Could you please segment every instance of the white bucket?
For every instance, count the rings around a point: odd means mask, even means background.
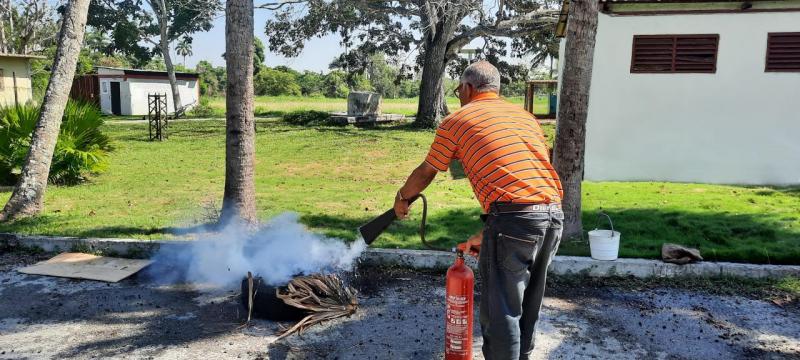
[[[611,230],[604,230],[596,229],[588,232],[589,238],[591,258],[598,260],[615,260],[618,258],[620,238],[621,233],[613,230],[613,223],[611,223],[611,219],[605,214],[601,214],[607,217],[611,226]]]

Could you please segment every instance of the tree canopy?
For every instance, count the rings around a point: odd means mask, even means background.
[[[18,0],[13,2],[9,0],[0,0],[0,53],[11,53],[26,54],[40,52],[55,44],[57,35],[59,30],[56,15],[56,9],[48,0]]]
[[[144,3],[140,0],[92,0],[90,5],[88,25],[104,33],[109,34],[109,42],[100,50],[106,55],[126,55],[136,60],[135,66],[141,66],[146,63],[154,56],[162,53],[159,43],[160,32],[159,21],[162,4],[166,9],[166,20],[168,24],[167,39],[170,42],[181,39],[191,44],[191,34],[200,31],[207,31],[211,29],[213,20],[221,8],[220,0],[148,0]]]
[[[265,26],[270,50],[286,56],[297,56],[303,49],[307,39],[330,34],[338,34],[349,51],[337,60],[350,71],[366,71],[368,55],[380,52],[393,55],[417,53],[414,70],[422,73],[417,125],[430,126],[436,125],[446,111],[442,85],[446,67],[459,58],[459,51],[476,39],[485,39],[478,55],[503,66],[499,59],[503,56],[521,56],[535,53],[534,62],[555,54],[553,25],[557,19],[556,0],[500,0],[496,2],[477,0],[406,0],[394,1],[370,0],[297,0],[284,2],[262,4],[261,8],[274,10],[274,15]]]

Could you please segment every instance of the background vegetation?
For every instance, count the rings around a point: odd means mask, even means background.
[[[56,145],[48,181],[57,184],[75,184],[85,179],[88,174],[102,172],[108,164],[108,155],[112,148],[110,140],[101,130],[103,119],[98,108],[93,105],[70,101],[65,110],[59,135]],[[39,106],[34,104],[0,108],[0,185],[14,185],[20,173],[30,146],[31,137],[39,114]]]
[[[78,187],[53,187],[48,189],[46,210],[40,217],[0,225],[0,232],[85,236],[151,238],[158,239],[174,237],[177,229],[207,222],[210,214],[218,209],[224,183],[224,120],[174,122],[171,126],[169,141],[146,142],[147,124],[119,122],[102,126],[117,148],[109,157],[108,171]],[[432,131],[412,129],[405,125],[392,125],[369,128],[290,125],[278,119],[260,119],[257,123],[256,187],[259,216],[266,219],[284,211],[295,211],[312,230],[348,240],[355,239],[358,226],[391,207],[393,195],[408,174],[422,159],[434,135]],[[616,229],[622,232],[621,256],[658,258],[662,242],[673,242],[699,248],[708,260],[747,261],[761,263],[800,263],[800,188],[778,188],[644,182],[638,183],[586,182],[583,189],[585,230],[608,226],[596,220],[598,210],[611,214]],[[451,246],[481,229],[480,210],[460,169],[455,165],[449,172],[440,174],[426,193],[430,201],[429,238],[438,246]],[[420,208],[415,207],[409,220],[393,225],[375,245],[392,248],[423,248],[417,235]],[[585,241],[561,243],[560,254],[588,255],[588,245]],[[552,140],[553,126],[545,124],[544,128]]]

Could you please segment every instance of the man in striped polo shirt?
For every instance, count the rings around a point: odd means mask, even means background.
[[[472,237],[459,248],[479,257],[480,291],[480,321],[484,340],[483,352],[486,359],[528,359],[534,347],[535,326],[538,318],[544,292],[547,268],[558,247],[561,235],[563,219],[560,203],[563,193],[559,179],[551,163],[543,133],[536,119],[520,106],[511,104],[499,97],[500,75],[497,69],[485,60],[467,66],[456,90],[462,107],[445,118],[437,130],[434,141],[424,162],[415,169],[397,193],[394,208],[400,219],[408,214],[409,199],[423,191],[440,171],[447,171],[452,159],[460,160],[477,200],[482,204],[484,225],[483,233]]]

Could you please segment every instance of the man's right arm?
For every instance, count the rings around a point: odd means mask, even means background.
[[[416,196],[429,186],[438,172],[433,166],[426,162],[423,162],[413,171],[396,195],[394,207],[396,215],[401,219],[406,217],[408,213],[409,204],[408,200]]]

